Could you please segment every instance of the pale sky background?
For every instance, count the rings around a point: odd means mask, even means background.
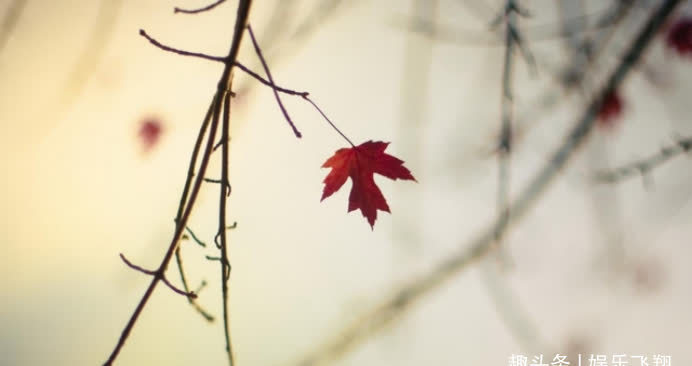
[[[256,1],[250,19],[260,38],[278,84],[307,92],[356,144],[370,139],[392,142],[387,151],[405,161],[419,183],[377,179],[393,214],[380,213],[373,231],[359,212],[346,213],[350,183],[320,204],[325,160],[346,144],[305,101],[287,96],[282,99],[305,137],[296,139],[280,113],[271,91],[237,72],[236,85],[253,85],[249,92],[236,99],[232,117],[230,222],[238,221],[238,228],[229,232],[231,264],[230,299],[233,344],[238,365],[290,365],[405,280],[412,279],[469,243],[495,217],[497,162],[488,151],[498,131],[503,47],[498,42],[481,46],[428,39],[404,30],[400,22],[412,13],[412,0],[345,1],[329,18],[302,39],[289,37],[318,1],[291,1],[275,37],[268,37],[271,10],[285,0]],[[0,365],[95,365],[106,359],[150,279],[122,264],[119,253],[145,268],[155,268],[167,247],[193,141],[223,66],[157,50],[137,34],[140,27],[164,43],[188,50],[224,56],[228,49],[237,4],[232,0],[209,13],[193,16],[173,15],[173,6],[196,8],[207,1],[159,0],[111,2],[115,25],[102,53],[84,48],[107,22],[98,17],[99,0],[28,0],[0,54],[0,169],[5,175],[0,184],[0,290]],[[394,325],[346,355],[337,365],[505,365],[511,353],[586,353],[672,356],[673,365],[692,365],[689,336],[692,331],[692,271],[691,266],[692,173],[689,157],[678,157],[653,172],[650,190],[637,177],[617,185],[595,186],[589,178],[595,168],[612,167],[656,153],[663,146],[692,133],[689,102],[692,62],[665,50],[660,39],[652,44],[643,67],[632,73],[622,91],[626,106],[615,130],[596,130],[533,210],[506,237],[510,267],[500,271],[494,261],[475,264],[425,298]],[[225,365],[223,334],[219,322],[208,324],[178,295],[159,285],[117,361],[118,365]],[[517,146],[512,164],[512,194],[516,193],[544,163],[584,107],[583,97],[557,95],[563,103],[537,122]],[[532,100],[553,87],[549,70],[566,62],[559,39],[530,43],[541,64],[536,80],[517,55],[515,102],[518,116],[544,116]],[[438,22],[471,35],[485,34],[484,10],[498,9],[498,2],[437,0]],[[213,314],[220,315],[218,266],[203,259],[215,250],[182,243],[191,285],[209,281],[198,301]],[[189,225],[210,244],[216,227],[218,187],[210,184],[202,192]],[[615,37],[603,70],[590,80],[598,86],[648,14],[640,7]],[[145,155],[136,136],[139,121],[150,116],[163,120],[161,143]],[[532,0],[525,5],[534,12],[530,25],[556,24],[554,1]],[[513,319],[537,334],[527,342],[502,319]],[[256,58],[246,41],[239,60],[260,71]],[[625,257],[610,258],[607,247],[621,243]],[[605,2],[589,1],[589,14],[603,11]],[[72,74],[87,80],[76,95]],[[208,176],[218,177],[219,161],[212,162]],[[5,15],[12,1],[0,0],[0,14]],[[178,283],[177,271],[171,265],[168,277]],[[678,12],[692,14],[689,1]]]

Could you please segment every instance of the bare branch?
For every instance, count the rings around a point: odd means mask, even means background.
[[[209,134],[198,173],[188,199],[183,196],[178,212],[182,214],[177,222],[176,229],[172,239],[157,271],[162,274],[168,266],[177,247],[193,208],[201,187],[211,155],[219,120],[219,116],[222,106],[224,92],[231,89],[231,72],[239,50],[244,28],[247,23],[252,0],[239,0],[236,21],[234,28],[233,38],[224,69],[217,85],[217,90],[211,104],[212,116]],[[163,276],[154,276],[126,325],[116,345],[104,365],[111,365],[117,357],[141,313],[148,302],[154,290]],[[233,359],[229,344],[227,346],[229,357],[229,365],[233,366]],[[188,173],[188,181],[193,178]],[[194,158],[191,163],[194,167]],[[190,184],[186,182],[186,187]]]
[[[175,257],[181,280],[185,292],[191,292],[188,285],[184,270],[181,253],[180,252],[180,247],[176,248]],[[194,298],[188,297],[188,301],[193,308],[203,317],[209,322],[214,322],[214,316],[202,307]],[[199,288],[195,291],[191,291],[198,294],[206,284],[204,280]]]
[[[206,54],[186,51],[171,47],[163,44],[158,41],[150,36],[143,29],[139,29],[139,34],[147,39],[150,43],[159,48],[166,51],[178,54],[184,56],[188,56],[200,58],[208,60],[213,61],[224,63],[226,62],[226,58],[222,57],[208,55]]]
[[[184,9],[177,7],[174,8],[174,13],[196,14],[199,13],[208,11],[213,9],[219,5],[225,2],[227,0],[217,0],[217,1],[207,6],[201,8],[195,9]]]
[[[598,172],[594,178],[601,183],[617,183],[623,180],[631,177],[637,174],[645,175],[672,158],[684,153],[688,153],[692,147],[692,137],[679,139],[674,145],[663,147],[660,152],[645,159],[639,161],[635,161],[620,167],[613,170]]]
[[[130,262],[121,252],[120,258],[124,261],[126,265],[135,270],[151,276],[158,277],[163,282],[171,289],[175,292],[182,295],[193,299],[198,296],[193,292],[187,292],[179,289],[173,285],[165,278],[164,274],[159,271],[155,271],[147,270]]]
[[[301,138],[302,134],[298,131],[295,125],[290,117],[281,100],[276,89],[275,84],[272,77],[266,61],[263,56],[260,48],[255,37],[250,25],[247,25],[247,29],[249,33],[256,52],[262,64],[268,79],[273,91],[278,104],[287,121],[291,127],[296,137]]]

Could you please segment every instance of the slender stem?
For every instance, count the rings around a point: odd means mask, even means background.
[[[221,4],[225,2],[227,0],[218,0],[213,3],[207,6],[201,8],[195,9],[184,9],[176,7],[174,9],[174,13],[196,14],[198,13],[205,12],[211,10]]]
[[[303,366],[323,365],[338,358],[354,348],[359,344],[402,317],[404,312],[471,264],[487,254],[495,239],[496,232],[509,229],[507,222],[495,221],[472,242],[462,246],[458,253],[449,257],[428,272],[410,282],[366,312],[354,322],[328,339],[296,364]],[[674,9],[682,1],[678,0],[665,0],[662,4],[650,17],[633,42],[599,94],[595,96],[564,141],[540,171],[533,177],[514,203],[510,212],[510,220],[514,225],[532,207],[565,165],[577,149],[587,138],[596,118],[603,95],[619,87],[640,58],[645,49]]]
[[[139,34],[145,38],[153,45],[162,50],[178,54],[178,55],[195,57],[204,59],[212,61],[225,63],[227,59],[223,57],[209,55],[201,53],[187,51],[168,46],[161,43],[152,37],[144,30],[140,28]]]
[[[297,138],[301,138],[302,134],[298,131],[294,123],[290,117],[280,98],[278,93],[275,87],[275,84],[270,71],[259,46],[252,30],[251,26],[248,23],[247,28],[256,52],[259,58],[264,69],[268,79],[271,84],[272,90],[275,96],[277,102],[285,118],[289,124]]]
[[[176,264],[179,271],[180,278],[185,292],[190,292],[189,286],[187,280],[184,270],[182,259],[181,250],[180,245],[176,249],[175,254]],[[206,310],[194,299],[188,297],[188,301],[193,308],[203,317],[209,322],[213,322],[215,317]],[[195,292],[199,293],[200,288]],[[202,283],[205,284],[205,282]]]
[[[196,298],[197,296],[194,292],[188,291],[184,291],[179,289],[169,282],[165,275],[161,275],[161,281],[165,283],[170,289],[177,293],[190,298]],[[124,263],[131,268],[142,273],[153,276],[157,276],[157,271],[147,270],[140,266],[131,263],[121,252],[120,256]]]
[[[600,182],[615,183],[638,174],[645,175],[660,165],[672,158],[678,155],[689,152],[692,148],[692,138],[685,138],[678,141],[670,146],[663,147],[660,152],[642,160],[632,162],[610,171],[601,171],[597,173],[595,179]]]
[[[351,146],[356,147],[329,119],[325,114],[312,100],[308,98],[309,94],[308,92],[294,90],[278,86],[274,83],[265,60],[252,31],[248,25],[248,30],[252,38],[255,49],[268,76],[269,80],[265,79],[258,74],[242,64],[234,60],[233,65],[237,67],[249,75],[263,84],[272,88],[280,108],[286,119],[298,137],[301,137],[283,104],[277,92],[295,96],[300,96],[312,104],[325,119]],[[229,63],[229,58],[208,55],[201,53],[186,51],[169,46],[163,44],[147,34],[144,30],[140,30],[140,34],[148,40],[153,45],[163,50],[185,56],[190,56],[218,62]],[[223,144],[223,138],[218,144],[214,146],[214,151]]]
[[[230,266],[227,253],[226,216],[226,206],[228,194],[229,171],[228,173],[229,155],[228,137],[229,133],[231,100],[229,92],[224,97],[223,111],[222,136],[222,153],[221,180],[219,206],[219,226],[218,231],[220,239],[221,269],[222,302],[223,312],[224,332],[226,344],[226,349],[230,366],[234,366],[234,360],[231,342],[228,308],[228,280],[230,276]]]
[[[203,140],[205,134],[209,126],[211,120],[216,99],[213,99],[209,106],[199,130],[191,156],[185,183],[181,196],[175,220],[177,226],[180,226],[180,221],[182,217],[193,178],[195,174],[195,168]]]
[[[205,243],[199,239],[196,235],[189,227],[190,226],[186,226],[186,228],[185,228],[187,232],[191,237],[198,245],[202,247],[206,247],[206,243]]]
[[[498,157],[498,194],[497,198],[498,216],[498,221],[505,221],[509,219],[509,205],[510,169],[510,156],[512,148],[512,124],[513,106],[512,83],[513,56],[516,38],[513,34],[516,28],[516,6],[513,0],[507,0],[505,15],[506,19],[505,50],[502,84],[501,119],[501,132]],[[501,241],[501,233],[499,230],[496,234],[497,246]]]
[[[236,62],[234,65],[243,71],[263,84],[270,87],[276,91],[291,95],[305,97],[310,94],[307,92],[302,92],[289,89],[278,86],[267,80],[261,77],[261,76],[240,63]]]
[[[211,61],[225,63],[227,62],[227,58],[218,56],[214,56],[196,52],[187,51],[172,47],[164,44],[152,37],[144,30],[140,29],[140,35],[147,39],[151,44],[165,51],[174,53],[179,55],[186,56],[195,57]],[[297,91],[281,87],[265,79],[258,74],[242,64],[238,61],[234,61],[234,65],[249,75],[263,84],[283,93],[296,96],[306,96],[310,94],[306,92]]]
[[[313,107],[322,115],[322,116],[331,126],[334,130],[344,138],[351,146],[355,148],[356,147],[350,139],[338,128],[336,126],[326,115],[318,106],[318,105],[311,100],[306,94],[303,98],[304,99],[314,106]]]
[[[178,208],[175,221],[177,226],[181,219],[193,178],[195,174],[195,168],[205,133],[209,126],[211,120],[214,103],[212,102],[209,106],[199,130],[197,138],[195,142],[191,156],[185,183]],[[186,292],[190,291],[184,269],[179,245],[175,251],[175,255],[176,263],[183,287]],[[188,297],[188,301],[195,309],[199,313],[209,322],[213,321],[214,317],[197,303],[196,300]],[[190,234],[195,238],[194,234],[190,230]]]

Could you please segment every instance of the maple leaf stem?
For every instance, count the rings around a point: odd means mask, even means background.
[[[318,105],[314,102],[306,95],[301,97],[309,102],[322,116],[338,134],[339,134],[354,148],[356,148],[356,145],[337,127],[326,115]]]

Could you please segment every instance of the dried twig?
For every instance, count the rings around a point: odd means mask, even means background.
[[[140,35],[144,37],[152,44],[160,49],[180,55],[200,58],[212,61],[224,63],[227,62],[227,58],[223,57],[209,55],[202,53],[192,52],[178,49],[161,43],[152,37],[143,30],[140,29]],[[264,79],[258,74],[237,61],[234,61],[234,65],[249,75],[263,84],[272,88],[276,91],[290,95],[305,97],[310,94],[307,92],[296,91],[278,86],[268,80]],[[221,145],[220,143],[214,146],[214,150]]]
[[[275,84],[265,59],[264,58],[261,51],[250,25],[248,25],[247,29],[250,35],[253,45],[258,56],[264,69],[268,79],[270,83],[277,102],[285,118],[289,124],[293,131],[296,137],[300,138],[302,135],[297,129],[283,104],[275,87],[274,86]]]
[[[205,12],[211,10],[225,2],[227,0],[218,0],[213,3],[207,6],[201,8],[195,9],[184,9],[177,7],[174,8],[174,13],[196,14],[198,13]]]
[[[688,138],[680,139],[673,144],[662,148],[659,153],[653,155],[643,160],[635,161],[612,170],[598,172],[594,178],[601,183],[617,183],[623,180],[634,176],[638,174],[644,176],[651,172],[652,170],[673,158],[684,153],[688,153],[692,147],[692,138]]]
[[[179,294],[185,296],[189,298],[195,298],[198,296],[194,292],[184,291],[179,289],[169,282],[165,276],[158,271],[147,270],[140,266],[131,263],[121,252],[120,256],[124,263],[131,268],[142,273],[156,277],[157,276],[161,276],[160,280],[166,284],[170,289]]]
[[[190,192],[189,198],[183,195],[178,212],[182,212],[176,226],[175,232],[166,252],[151,282],[127,323],[115,347],[104,365],[112,365],[123,346],[141,313],[159,282],[163,279],[163,275],[177,247],[193,208],[204,178],[211,155],[219,120],[224,95],[229,95],[224,91],[231,90],[232,69],[239,50],[244,28],[247,21],[252,0],[240,0],[238,7],[232,42],[225,66],[217,87],[217,91],[211,104],[212,118],[206,145],[202,157],[198,173]],[[233,361],[230,344],[226,344],[229,356],[229,364],[233,366]],[[191,185],[192,176],[188,173],[186,188]],[[189,171],[193,169],[196,162],[195,155],[190,163],[192,167]],[[228,333],[227,327],[224,333]]]

